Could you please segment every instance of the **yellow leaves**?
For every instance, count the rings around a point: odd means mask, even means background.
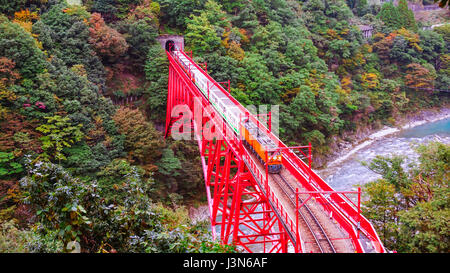
[[[318,95],[320,89],[322,89],[325,84],[324,81],[325,75],[323,74],[317,74],[317,70],[316,69],[312,69],[309,74],[309,76],[306,80],[305,78],[305,85],[309,86],[314,95]]]
[[[244,51],[237,42],[233,41],[230,44],[227,54],[234,59],[241,61],[243,60],[245,56],[245,52]]]
[[[394,32],[402,36],[408,41],[410,46],[414,47],[417,51],[423,51],[423,50],[418,44],[420,41],[419,35],[408,30],[404,28],[402,28]]]
[[[326,32],[326,36],[328,36],[327,38],[330,40],[337,39],[342,40],[342,39],[334,29],[328,29]]]
[[[37,12],[30,12],[27,8],[26,10],[22,10],[17,12],[15,12],[13,22],[18,24],[28,32],[31,33],[32,27],[32,22],[39,19]]]
[[[27,8],[26,10],[22,10],[18,12],[15,12],[13,22],[19,25],[26,31],[31,34],[35,41],[36,46],[43,51],[43,47],[42,42],[41,42],[37,40],[38,35],[32,33],[32,29],[33,21],[39,20],[39,16],[37,12],[30,12]]]
[[[364,44],[363,46],[362,44],[361,51],[364,53],[371,53],[373,52],[373,48],[372,45],[368,44]]]
[[[341,81],[341,90],[337,91],[339,92],[337,93],[342,93],[340,91],[345,94],[349,94],[351,91],[353,84],[351,79],[351,75],[347,75],[343,77]]]
[[[345,39],[342,37],[345,36],[351,31],[347,28],[344,29],[340,31],[336,31],[335,29],[327,29],[326,33],[325,35],[327,39],[331,40],[338,39],[336,40],[341,40]]]
[[[87,77],[87,72],[83,64],[76,64],[71,67],[71,70],[80,76],[85,77]]]
[[[379,81],[378,76],[374,73],[363,73],[361,77],[362,81],[362,86],[368,89],[373,89],[378,87],[379,85]]]
[[[289,104],[295,97],[300,91],[300,87],[295,88],[291,89],[285,91],[282,95],[282,100],[287,104]]]
[[[231,33],[231,31],[225,31],[223,35],[222,34],[222,39],[221,44],[222,46],[228,49],[230,47],[229,42],[229,37]]]
[[[0,84],[0,101],[6,101],[11,102],[16,100],[17,98],[16,94],[10,90],[6,89],[7,88],[2,88]]]
[[[9,111],[8,108],[4,107],[0,105],[0,120],[4,120],[7,119]]]

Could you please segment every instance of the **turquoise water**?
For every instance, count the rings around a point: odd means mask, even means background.
[[[418,145],[427,143],[431,141],[438,141],[443,143],[450,144],[450,118],[443,120],[425,124],[409,129],[400,132],[373,142],[372,144],[360,150],[336,167],[330,172],[322,176],[331,187],[336,190],[353,190],[358,186],[370,182],[382,177],[361,164],[361,162],[370,162],[378,155],[388,157],[394,155],[400,155],[405,158],[404,167],[406,168],[409,163],[417,162],[418,156],[414,149]]]
[[[403,131],[398,134],[398,137],[409,138],[417,138],[424,137],[430,135],[437,135],[446,136],[450,135],[450,118],[443,120],[425,124],[406,130]]]

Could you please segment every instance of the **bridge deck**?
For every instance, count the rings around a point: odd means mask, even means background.
[[[337,223],[325,213],[322,207],[314,198],[307,200],[306,205],[312,212],[319,222],[326,234],[331,240],[336,252],[341,253],[352,253],[356,251],[347,233],[341,229]],[[296,221],[296,209],[295,198],[295,192],[292,192],[292,187],[295,191],[296,187],[299,192],[307,190],[285,169],[282,169],[280,175],[292,186],[290,187],[277,178],[278,174],[270,174],[268,177],[268,184],[270,189],[281,204],[291,221],[295,223]],[[316,230],[311,231],[303,219],[299,217],[298,227],[301,238],[304,244],[304,252],[310,253],[321,252],[318,248],[311,232],[320,233]],[[255,164],[261,173],[265,173],[264,167],[260,164]],[[254,162],[258,162],[257,158],[254,155],[247,151],[247,152],[254,161]],[[305,194],[304,199],[308,198]],[[326,238],[321,238],[318,240],[322,240]],[[293,233],[291,236],[295,236]]]

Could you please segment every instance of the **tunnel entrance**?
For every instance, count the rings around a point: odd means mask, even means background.
[[[170,52],[177,49],[176,48],[174,41],[170,40],[167,40],[165,46],[165,50]]]
[[[167,51],[180,50],[184,51],[184,37],[180,35],[176,35],[162,34],[157,39],[159,42],[162,48]]]

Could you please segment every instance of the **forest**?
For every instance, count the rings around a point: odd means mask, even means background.
[[[1,0],[0,13],[0,252],[67,252],[69,243],[76,241],[84,252],[236,252],[236,248],[213,240],[208,230],[209,221],[192,221],[189,216],[189,206],[200,206],[206,199],[199,153],[196,142],[163,139],[168,79],[168,60],[156,37],[162,34],[184,35],[186,51],[192,50],[195,62],[207,62],[210,75],[218,81],[231,81],[231,94],[244,105],[280,105],[280,138],[289,145],[313,144],[315,157],[324,158],[345,133],[365,127],[376,128],[394,124],[398,118],[419,109],[438,108],[448,104],[448,97],[439,94],[450,87],[450,23],[424,30],[425,22],[416,20],[406,0],[371,5],[367,0],[43,0]],[[448,175],[449,147],[432,145],[419,151],[424,161],[412,171],[402,170],[398,158],[381,158],[369,164],[370,168],[384,176],[382,182],[369,185],[365,216],[375,221],[375,225],[388,248],[406,252],[449,252],[448,227],[449,212]],[[408,239],[405,234],[423,228],[426,238]],[[358,26],[372,25],[373,35],[365,38]],[[422,211],[429,213],[429,221],[420,223]],[[387,207],[392,214],[385,215],[380,205]]]

